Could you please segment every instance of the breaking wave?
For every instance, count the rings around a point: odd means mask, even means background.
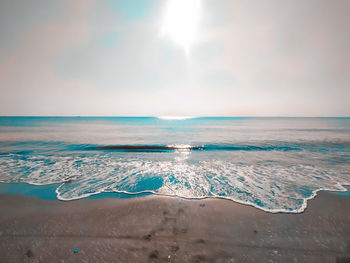
[[[268,212],[302,212],[306,207],[306,200],[315,196],[316,192],[322,189],[341,191],[346,190],[342,185],[350,184],[348,157],[341,153],[324,154],[319,152],[270,150],[266,151],[238,150],[233,151],[205,152],[172,151],[167,153],[157,152],[124,152],[104,151],[100,152],[92,151],[64,154],[34,154],[26,152],[10,153],[2,153],[0,161],[0,181],[5,182],[23,182],[37,185],[54,184],[61,183],[56,191],[58,200],[73,200],[104,192],[120,192],[132,194],[136,194],[145,192],[190,198],[220,197],[251,205]]]
[[[74,200],[105,192],[116,192],[137,195],[144,193],[175,196],[186,198],[224,198],[251,205],[268,212],[283,212],[296,213],[301,212],[306,208],[308,199],[313,198],[321,189],[340,191],[347,190],[342,186],[350,184],[350,118],[194,118],[190,119],[158,118],[117,118],[111,117],[75,118],[0,117],[0,181],[7,183],[26,183],[36,185],[58,184],[56,191],[58,200]]]

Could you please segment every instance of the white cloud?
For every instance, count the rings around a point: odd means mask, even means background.
[[[350,115],[347,99],[350,95],[350,55],[348,49],[350,45],[348,12],[350,8],[347,1],[295,1],[291,2],[273,1],[218,1],[202,0],[199,31],[200,41],[194,45],[188,58],[182,48],[159,36],[163,7],[160,3],[151,10],[149,15],[139,20],[128,20],[105,7],[102,2],[68,1],[65,11],[57,12],[56,18],[41,25],[32,25],[12,40],[14,48],[9,52],[4,52],[4,45],[0,41],[0,114],[9,115],[201,115],[252,115],[343,116]],[[100,39],[111,32],[118,35],[117,41],[107,48],[100,45]]]

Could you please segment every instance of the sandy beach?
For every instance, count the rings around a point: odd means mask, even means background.
[[[177,198],[154,196],[129,199],[112,198],[89,200],[80,200],[67,202],[39,199],[22,195],[0,194],[0,201],[0,262],[350,262],[350,198],[322,192],[314,199],[309,201],[307,210],[300,214],[275,214],[267,213],[250,206],[243,205],[227,200],[214,199],[196,200],[188,200]],[[74,254],[75,248],[80,250]]]

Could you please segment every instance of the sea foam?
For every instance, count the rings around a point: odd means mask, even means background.
[[[203,118],[168,120],[156,118],[7,118],[1,117],[0,122],[0,181],[7,183],[27,183],[37,185],[59,184],[56,190],[58,200],[74,200],[105,192],[117,192],[135,195],[142,193],[149,193],[187,198],[224,198],[251,205],[268,212],[286,212],[295,213],[302,212],[307,206],[307,200],[314,197],[321,189],[345,191],[344,185],[350,185],[350,119],[290,118]]]
[[[62,183],[56,190],[58,199],[63,200],[73,200],[104,192],[120,192],[134,194],[145,192],[190,198],[220,197],[251,205],[269,212],[302,212],[306,207],[306,200],[313,197],[318,190],[325,189],[341,191],[346,190],[342,185],[350,184],[348,164],[330,164],[328,159],[323,159],[323,155],[318,153],[298,152],[281,153],[276,151],[266,152],[222,152],[220,157],[210,152],[190,153],[181,151],[170,153],[151,153],[153,156],[147,156],[143,153],[129,153],[109,152],[96,155],[42,155],[28,156],[21,154],[14,154],[2,155],[0,178],[1,182],[23,182],[38,185]],[[333,159],[338,157],[333,154]]]

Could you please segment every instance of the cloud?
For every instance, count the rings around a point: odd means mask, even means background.
[[[223,1],[203,0],[202,5],[199,37],[187,56],[183,49],[160,35],[165,1],[148,2],[110,1],[34,1],[26,6],[2,2],[0,10],[5,10],[6,16],[2,16],[1,31],[6,33],[0,37],[0,115],[227,115],[350,116],[350,108],[346,99],[350,97],[350,55],[348,49],[350,42],[348,31],[350,24],[347,14],[350,10],[348,1],[295,1],[291,2],[271,1]],[[22,22],[18,20],[17,14],[21,14]]]

